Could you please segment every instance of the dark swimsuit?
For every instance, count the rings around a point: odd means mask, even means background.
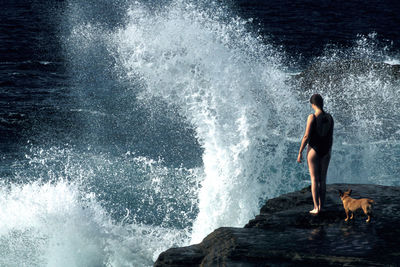
[[[332,116],[325,112],[317,117],[313,114],[314,118],[311,127],[309,142],[309,146],[314,149],[319,157],[322,157],[329,153],[331,149],[333,140],[333,134],[334,122]]]

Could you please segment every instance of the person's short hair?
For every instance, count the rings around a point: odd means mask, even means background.
[[[310,103],[315,105],[321,109],[322,111],[324,105],[322,96],[319,94],[313,94],[310,99]]]

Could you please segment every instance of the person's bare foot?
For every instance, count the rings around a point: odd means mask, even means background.
[[[311,214],[318,214],[319,210],[315,208],[312,210],[308,212]]]

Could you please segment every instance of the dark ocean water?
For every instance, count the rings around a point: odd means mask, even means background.
[[[239,1],[239,6],[244,17],[254,18],[255,22],[260,24],[260,31],[263,36],[269,36],[274,44],[283,46],[286,51],[297,60],[298,56],[305,65],[313,58],[322,54],[326,46],[336,45],[340,47],[349,47],[353,46],[359,35],[377,34],[377,38],[382,46],[387,45],[393,49],[393,53],[398,53],[400,36],[397,30],[399,24],[398,13],[400,9],[399,3],[395,1],[281,1]]]
[[[328,182],[368,183],[399,185],[400,135],[399,121],[400,91],[398,80],[386,77],[376,68],[365,68],[370,63],[400,64],[400,4],[396,1],[176,1],[31,1],[1,1],[0,18],[0,218],[0,266],[150,266],[161,251],[169,247],[197,242],[218,226],[242,226],[256,213],[265,199],[309,185],[307,166],[295,164],[296,155],[307,114],[311,112],[307,100],[310,93],[319,92],[325,97],[327,110],[335,117],[335,142]],[[317,65],[327,76],[313,76],[313,86],[306,88],[293,81],[292,75]]]

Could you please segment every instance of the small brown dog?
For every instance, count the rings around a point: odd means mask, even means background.
[[[352,191],[351,189],[347,190],[349,191],[343,192],[339,189],[339,194],[341,199],[343,203],[343,207],[344,207],[346,213],[346,217],[345,221],[348,221],[349,217],[349,211],[353,212],[352,213],[350,219],[353,219],[354,215],[354,213],[356,210],[361,208],[368,217],[366,221],[367,223],[370,222],[371,218],[371,204],[374,203],[374,200],[365,198],[359,199],[354,199],[350,197]]]

